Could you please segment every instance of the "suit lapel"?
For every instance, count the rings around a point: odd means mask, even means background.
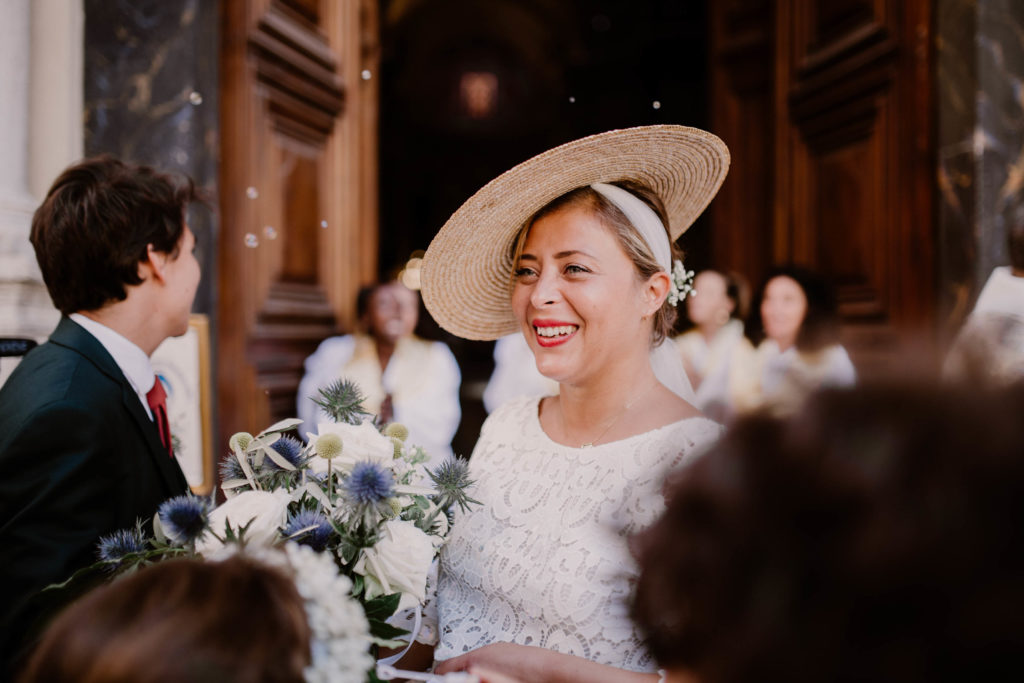
[[[136,393],[113,358],[102,344],[86,330],[69,318],[63,317],[49,340],[75,351],[87,359],[102,372],[120,385],[123,405],[136,423],[144,439],[148,453],[172,495],[177,495],[186,491],[189,486],[176,459],[169,456],[160,439],[158,427],[147,415]]]
[[[142,406],[138,396],[127,380],[122,380],[122,400],[126,409],[130,413],[145,436],[148,451],[168,487],[176,495],[183,492],[187,487],[187,483],[176,458],[171,457],[161,441],[156,423],[149,418]]]

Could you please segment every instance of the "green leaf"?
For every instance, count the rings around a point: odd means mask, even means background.
[[[375,598],[364,603],[364,610],[368,619],[372,620],[376,619],[380,620],[385,619],[393,615],[397,610],[401,597],[401,593],[392,593]]]
[[[403,635],[408,635],[409,631],[404,629],[398,628],[391,625],[384,621],[376,619],[368,619],[370,634],[375,637],[389,640],[393,640]]]

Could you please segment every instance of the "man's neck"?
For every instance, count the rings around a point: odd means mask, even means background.
[[[99,309],[91,311],[79,311],[78,313],[116,332],[130,341],[141,349],[150,357],[165,337],[153,322],[151,313],[147,316],[144,312],[135,310],[137,306],[131,305],[126,301],[107,305]]]

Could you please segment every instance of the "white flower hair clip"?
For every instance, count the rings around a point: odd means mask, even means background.
[[[667,300],[670,305],[675,306],[689,295],[696,294],[693,285],[695,273],[691,270],[689,271],[685,269],[682,261],[676,259],[673,263],[673,268],[670,274],[671,283],[669,293]]]

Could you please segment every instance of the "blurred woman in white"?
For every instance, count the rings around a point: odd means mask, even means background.
[[[461,376],[456,360],[448,347],[442,342],[425,340],[413,335],[419,316],[419,303],[417,293],[396,280],[364,288],[357,302],[357,310],[363,332],[326,339],[305,362],[305,371],[297,393],[297,415],[307,423],[307,429],[312,431],[317,423],[329,419],[313,401],[321,389],[342,378],[356,382],[366,398],[364,408],[387,422],[402,422],[409,430],[409,442],[423,448],[430,457],[429,467],[434,467],[452,456],[451,442],[461,418],[459,395]]]
[[[687,314],[694,327],[674,339],[680,353],[690,381],[696,392],[695,405],[709,417],[724,422],[732,415],[734,402],[733,393],[740,380],[735,375],[737,368],[749,367],[749,357],[755,349],[744,335],[744,286],[736,275],[709,269],[696,275],[693,294],[686,299]]]
[[[788,414],[798,410],[807,396],[818,388],[852,386],[856,380],[856,372],[847,352],[839,342],[839,326],[837,306],[833,289],[822,276],[806,268],[791,265],[773,268],[755,295],[746,329],[747,334],[757,346],[750,368],[741,372],[744,384],[737,393],[737,410],[766,408],[777,414]]]

